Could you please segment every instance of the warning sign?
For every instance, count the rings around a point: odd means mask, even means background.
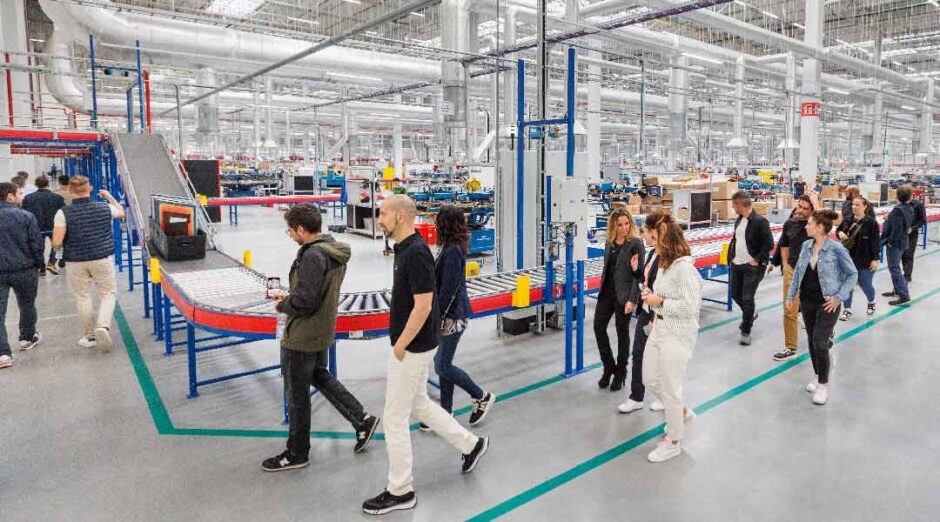
[[[801,104],[801,117],[819,117],[821,108],[821,103],[817,102],[805,102]]]

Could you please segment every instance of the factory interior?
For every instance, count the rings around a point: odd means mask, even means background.
[[[7,337],[0,337],[0,521],[248,520],[596,520],[612,517],[654,521],[853,520],[940,520],[940,414],[936,315],[940,309],[940,145],[933,128],[940,109],[940,1],[916,0],[0,0],[0,295]],[[310,426],[298,428],[291,351],[319,357],[310,391]],[[112,208],[104,255],[83,258],[82,205]],[[27,216],[44,239],[36,267],[9,269]],[[401,424],[397,364],[418,358],[423,372]],[[296,347],[300,322],[326,310],[329,323],[311,351]],[[311,283],[307,253],[335,240],[348,255],[340,264],[327,253]],[[422,291],[407,293],[409,308],[402,317],[403,282],[433,289],[433,307],[414,324]],[[101,257],[112,273],[81,292],[79,268]],[[441,287],[446,252],[460,251],[457,290]],[[311,284],[324,296],[309,314],[286,311]],[[85,298],[104,305],[109,291],[117,301],[89,332]],[[62,201],[44,221],[28,203],[34,192]],[[415,277],[412,253],[426,243],[436,267]],[[335,392],[337,385],[366,414],[358,428]],[[434,360],[417,351],[418,328],[434,332]],[[32,321],[18,282],[32,277]],[[290,452],[305,435],[309,427],[309,457]],[[766,232],[766,249],[752,249],[758,227]],[[872,256],[858,262],[861,241],[870,239]],[[478,441],[459,452],[455,434]],[[416,337],[400,358],[397,338]],[[414,473],[398,487],[403,461]],[[336,265],[346,271],[331,291]],[[806,311],[818,293],[819,313]]]

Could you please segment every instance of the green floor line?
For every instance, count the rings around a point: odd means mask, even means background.
[[[539,484],[467,520],[471,522],[489,521],[501,517],[578,478],[617,458],[637,447],[652,440],[663,433],[664,423],[654,427]],[[809,353],[804,353],[794,360],[788,361],[729,390],[703,403],[693,410],[700,415],[723,404],[765,382],[806,361],[809,357]],[[888,312],[872,319],[834,338],[834,345],[843,342],[887,319],[905,311],[917,304],[940,293],[939,287],[911,301],[909,305],[894,308]]]
[[[268,438],[287,438],[288,430],[261,430],[214,428],[179,428],[175,427],[140,351],[136,340],[119,303],[115,307],[115,318],[124,341],[125,347],[156,427],[158,434],[186,436]],[[527,394],[568,379],[561,374],[537,382],[499,395],[496,402],[501,402]],[[355,439],[354,432],[316,431],[311,433],[311,439]],[[740,320],[741,316],[737,315],[701,327],[698,333],[703,333]],[[472,410],[470,405],[455,410],[454,416],[468,415]],[[758,312],[765,312],[781,306],[781,301],[757,309]],[[602,366],[600,362],[585,367],[584,373],[598,369]],[[940,247],[916,257],[923,258],[940,252]],[[375,440],[384,440],[384,434],[376,433]],[[411,432],[418,429],[418,422],[410,425]],[[881,267],[878,272],[884,271],[888,267]]]

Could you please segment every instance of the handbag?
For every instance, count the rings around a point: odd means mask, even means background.
[[[851,226],[847,235],[846,239],[842,242],[844,247],[850,252],[854,249],[857,240],[857,236],[859,232],[861,227],[861,223],[857,221]]]
[[[467,319],[451,319],[447,317],[447,315],[452,307],[459,292],[459,288],[460,282],[458,281],[451,299],[444,311],[442,312],[441,317],[440,331],[443,336],[451,335],[457,332],[462,331],[466,328]]]

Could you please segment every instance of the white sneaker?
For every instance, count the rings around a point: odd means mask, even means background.
[[[86,348],[93,348],[97,347],[97,342],[94,336],[88,337],[83,337],[79,339],[77,343],[79,347]]]
[[[693,420],[697,417],[697,415],[692,408],[690,408],[686,407],[684,411],[684,420],[685,422],[689,422]]]
[[[679,442],[674,442],[665,437],[664,437],[652,452],[648,454],[648,461],[652,463],[659,463],[664,462],[680,455],[682,451]]]
[[[828,384],[818,384],[812,398],[813,403],[817,405],[823,405],[827,403],[828,397]]]
[[[106,328],[100,327],[95,330],[95,338],[97,345],[101,347],[103,351],[108,352],[112,349],[112,342],[109,330]]]
[[[13,360],[12,356],[8,355],[2,355],[4,356],[0,356],[0,369],[7,368],[13,366]]]
[[[658,412],[660,411],[664,411],[664,407],[662,403],[660,401],[656,400],[651,403],[649,407],[650,411]]]
[[[40,333],[36,332],[34,335],[32,340],[21,340],[19,343],[19,351],[26,351],[30,350],[36,346],[41,342],[42,336]]]
[[[642,402],[638,402],[628,398],[627,400],[618,406],[618,412],[625,414],[630,413],[634,411],[640,410],[644,407]]]
[[[818,385],[818,379],[814,379],[814,380],[806,385],[805,390],[806,392],[811,393],[815,393],[817,389]]]

